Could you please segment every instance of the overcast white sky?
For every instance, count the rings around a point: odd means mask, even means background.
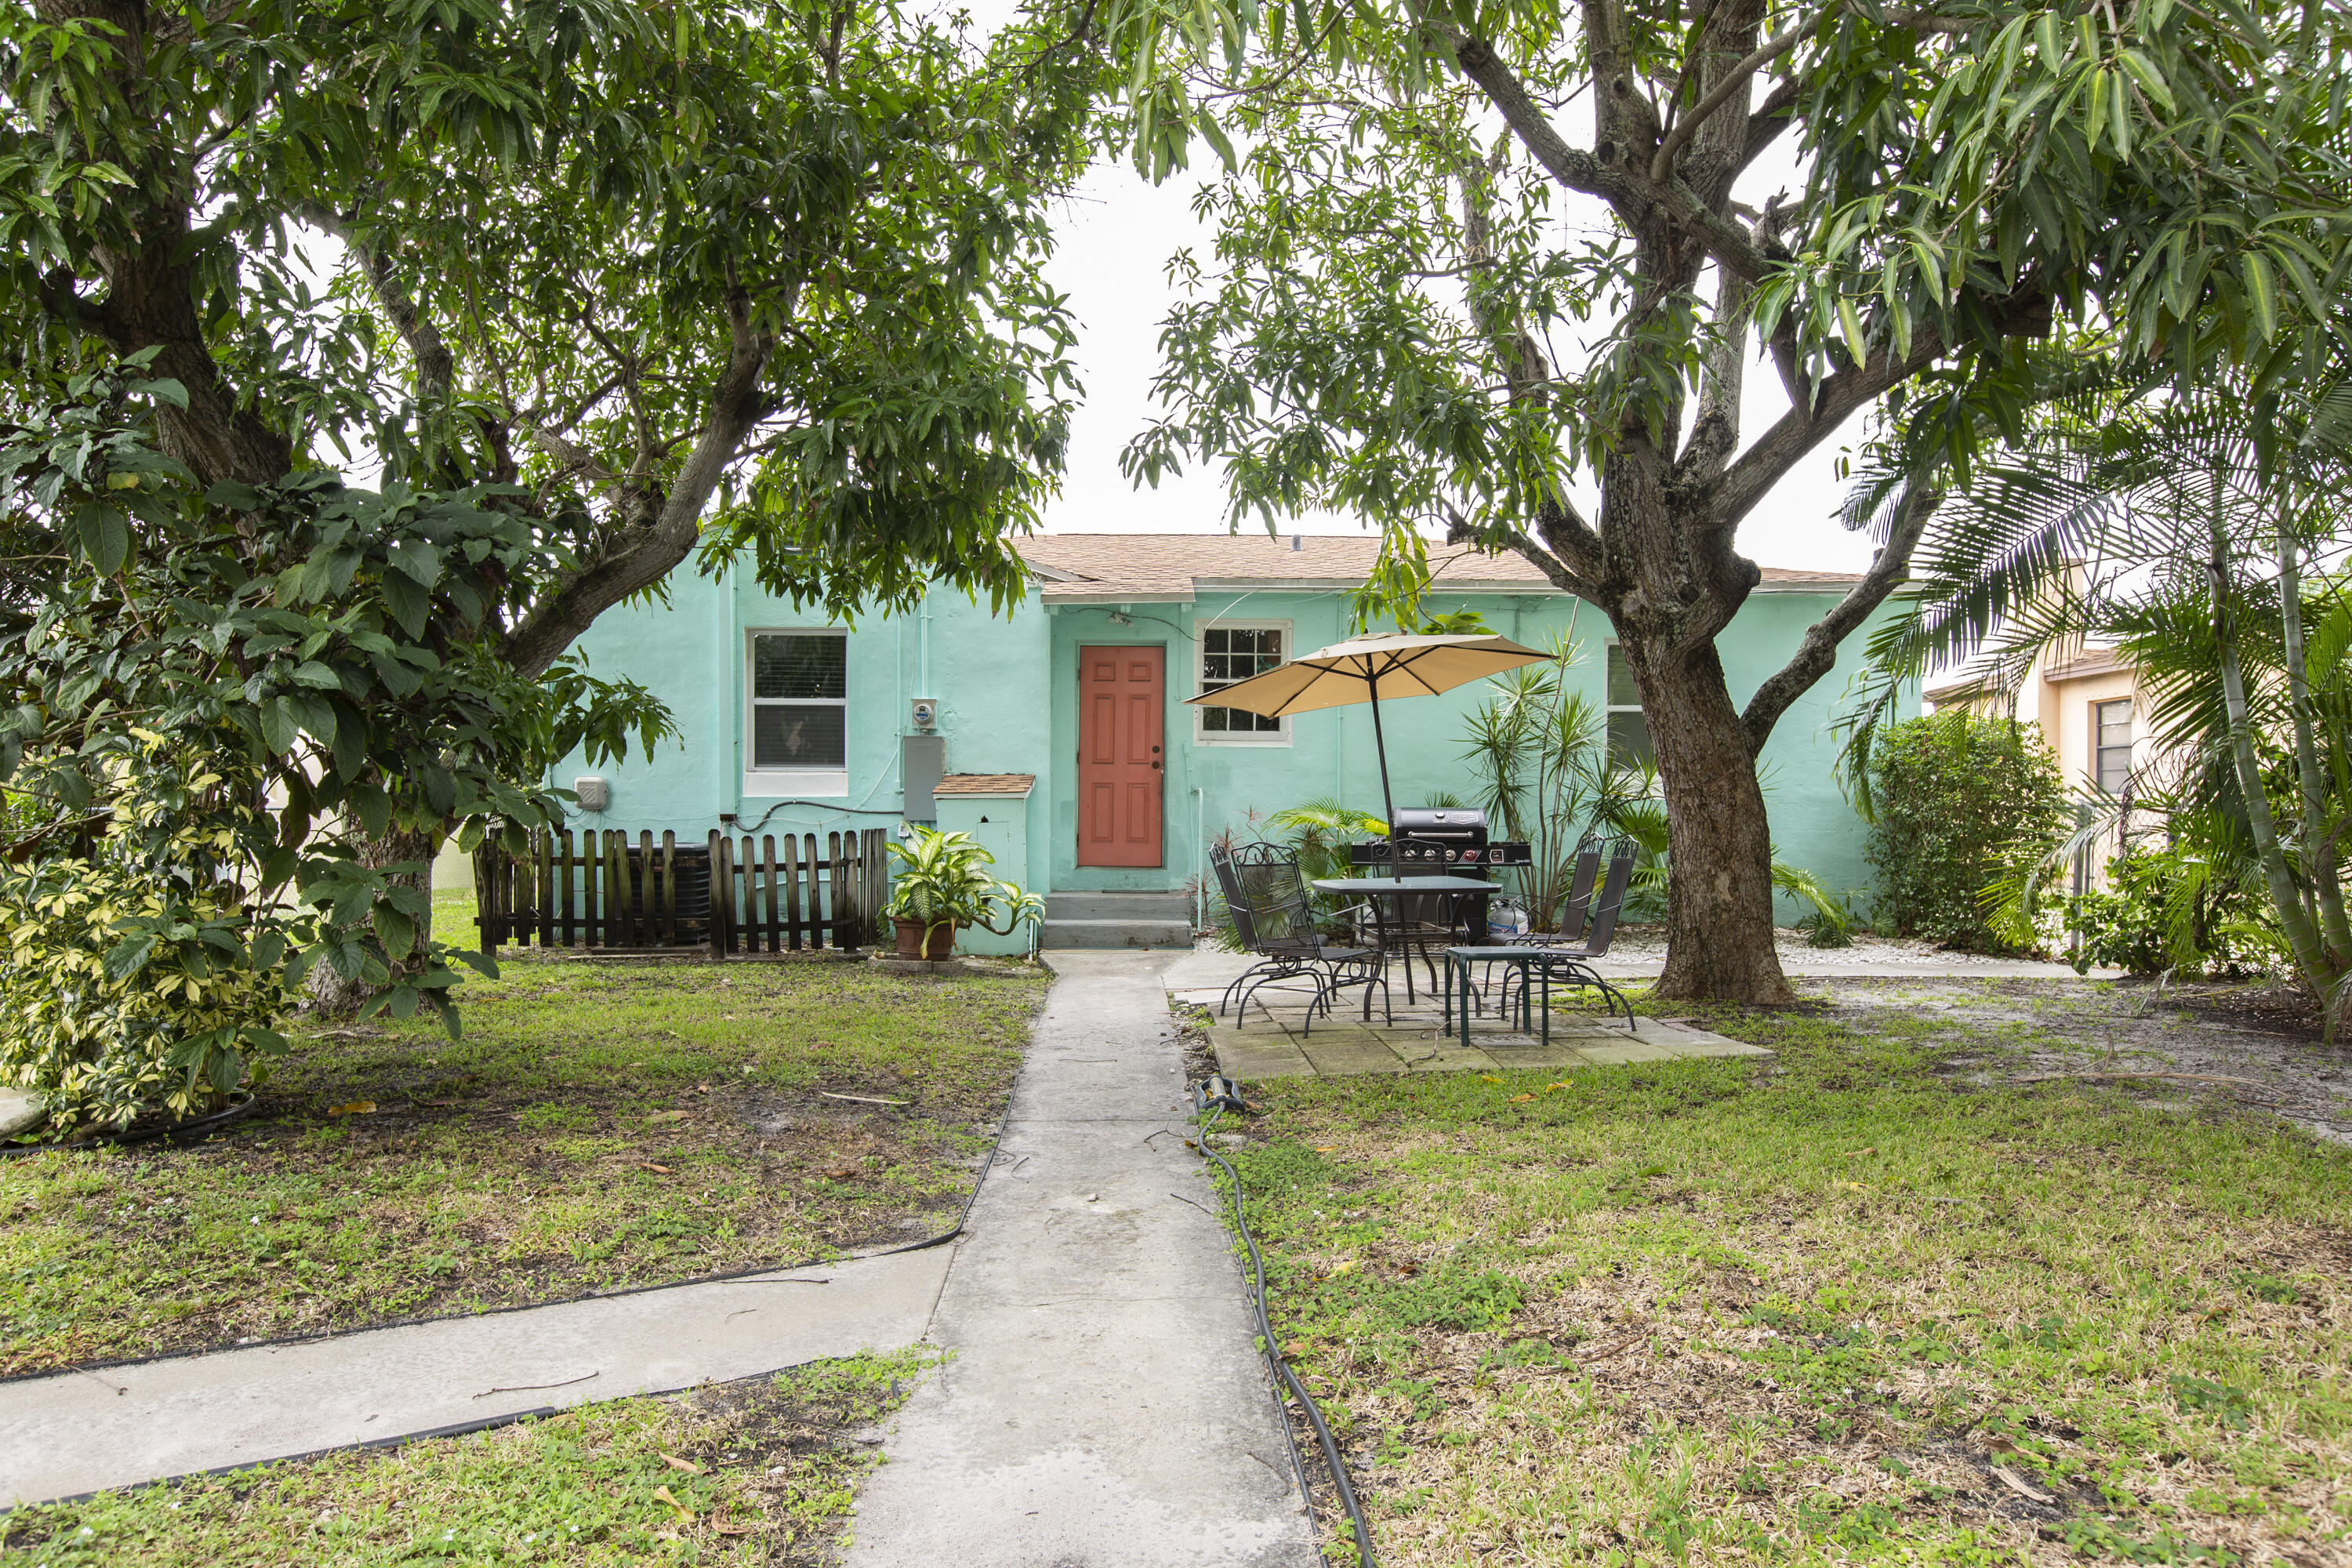
[[[1195,470],[1152,489],[1136,489],[1119,471],[1118,452],[1159,412],[1149,389],[1159,365],[1159,326],[1175,296],[1166,279],[1166,262],[1177,249],[1191,245],[1207,267],[1213,261],[1212,237],[1192,219],[1192,198],[1208,170],[1176,176],[1155,189],[1122,163],[1096,167],[1062,218],[1052,277],[1068,296],[1081,332],[1076,356],[1087,398],[1075,423],[1064,493],[1045,512],[1049,531],[1178,532],[1222,530],[1226,502],[1221,473]],[[1866,535],[1847,533],[1833,518],[1839,494],[1834,462],[1842,441],[1860,438],[1859,421],[1811,455],[1748,520],[1738,537],[1741,552],[1769,566],[1854,571],[1867,566],[1872,548]],[[1743,440],[1750,440],[1785,410],[1775,374],[1759,362],[1746,377]],[[1799,188],[1792,167],[1780,163],[1756,170],[1739,194],[1759,200],[1782,185]],[[1298,531],[1354,532],[1362,523],[1337,516],[1306,521]]]

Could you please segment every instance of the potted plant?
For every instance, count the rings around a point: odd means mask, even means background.
[[[949,956],[958,927],[975,926],[1001,934],[1010,933],[1022,921],[1042,917],[1045,904],[1037,896],[987,874],[994,858],[967,832],[944,832],[908,824],[904,840],[889,842],[887,848],[897,862],[890,898],[885,911],[895,923],[898,957],[936,960]],[[1005,919],[1001,925],[989,917],[1001,906]]]

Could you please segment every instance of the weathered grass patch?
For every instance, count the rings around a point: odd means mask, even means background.
[[[384,1451],[358,1450],[215,1478],[110,1492],[84,1502],[21,1509],[0,1520],[0,1557],[52,1567],[221,1568],[293,1563],[762,1563],[778,1567],[830,1563],[857,1486],[880,1458],[867,1426],[895,1408],[928,1363],[912,1352],[834,1361],[665,1398],[635,1398],[589,1405],[534,1422]]]
[[[2116,1001],[2078,987],[2065,1005],[1988,1007],[1981,1016],[1917,1005],[1898,988],[1842,987],[1835,1002],[1785,1015],[1676,1009],[1781,1053],[1774,1062],[1685,1062],[1556,1073],[1283,1080],[1254,1087],[1265,1111],[1235,1153],[1271,1271],[1277,1331],[1335,1418],[1370,1497],[1386,1563],[1895,1560],[2345,1561],[2352,1512],[2351,1155],[2229,1102],[2163,1084],[2167,1106],[2105,1084],[2001,1082],[2003,1065],[2060,1053]]]
[[[262,1115],[199,1146],[44,1153],[0,1164],[0,1373],[16,1373],[440,1312],[461,1311],[806,1258],[877,1241],[908,1239],[943,1224],[961,1203],[1003,1108],[1044,978],[900,980],[851,963],[615,964],[525,961],[464,988],[466,1037],[452,1044],[426,1023],[315,1029],[262,1091]]]

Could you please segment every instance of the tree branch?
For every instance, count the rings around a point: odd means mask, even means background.
[[[1433,23],[1433,29],[1450,44],[1462,71],[1481,88],[1519,141],[1555,180],[1572,189],[1617,203],[1631,192],[1623,174],[1611,172],[1591,153],[1572,146],[1555,129],[1524,86],[1486,40],[1466,37],[1457,29]]]
[[[1538,526],[1551,547],[1540,544],[1517,529],[1506,526],[1500,536],[1503,546],[1536,565],[1557,589],[1596,603],[1597,585],[1593,576],[1568,563],[1573,557],[1589,552],[1591,560],[1599,560],[1598,539],[1567,502],[1547,503],[1538,510]],[[1494,535],[1491,531],[1484,534],[1449,508],[1447,543],[1483,549],[1492,549]]]
[[[542,672],[604,609],[654,584],[688,556],[698,538],[701,512],[749,436],[768,410],[761,389],[776,339],[772,330],[753,326],[749,295],[739,291],[727,304],[730,342],[729,361],[713,385],[701,430],[683,465],[650,513],[629,520],[610,551],[563,578],[506,638],[500,650],[516,669],[530,676]],[[543,433],[533,432],[533,439],[549,440]]]
[[[445,403],[454,385],[455,359],[437,326],[431,321],[397,271],[384,247],[376,243],[374,233],[348,221],[344,216],[320,204],[308,203],[297,207],[295,216],[342,242],[359,262],[371,290],[407,347],[415,363],[419,403],[434,405]]]
[[[1676,122],[1662,139],[1650,164],[1649,176],[1653,183],[1664,184],[1672,173],[1674,158],[1690,142],[1705,121],[1727,106],[1744,89],[1756,72],[1802,40],[1806,34],[1820,24],[1818,16],[1793,26],[1764,42],[1734,65],[1690,112]]]
[[[1735,177],[1748,167],[1792,121],[1794,107],[1809,82],[1802,74],[1790,77],[1775,84],[1749,114],[1746,145],[1732,174]]]
[[[1759,688],[1740,717],[1750,755],[1758,755],[1785,710],[1833,668],[1840,643],[1861,625],[1907,575],[1909,563],[1929,519],[1942,501],[1942,491],[1916,488],[1906,495],[1901,512],[1894,521],[1886,545],[1880,550],[1868,572],[1827,615],[1809,627],[1789,662]]]
[[[1604,604],[1600,589],[1607,575],[1607,552],[1601,535],[1565,498],[1556,496],[1538,507],[1537,524],[1547,547],[1581,584],[1562,581],[1560,585],[1595,604]]]
[[[1801,399],[1729,468],[1712,502],[1710,525],[1727,535],[1789,469],[1850,415],[1954,349],[1938,331],[1917,331],[1910,355],[1895,360],[1883,344],[1860,364],[1851,364],[1817,385],[1808,404]],[[2028,282],[1990,305],[1988,314],[1995,330],[2007,336],[2035,335],[2047,331],[2050,302],[2037,283]]]

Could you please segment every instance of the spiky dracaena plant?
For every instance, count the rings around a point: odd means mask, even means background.
[[[895,862],[891,896],[884,911],[894,919],[924,921],[926,944],[940,927],[974,927],[1007,935],[1025,921],[1043,918],[1043,900],[1014,884],[989,875],[984,868],[993,865],[993,855],[967,832],[934,830],[910,824],[907,840],[887,842],[887,848]],[[992,916],[1002,914],[1001,925]]]

